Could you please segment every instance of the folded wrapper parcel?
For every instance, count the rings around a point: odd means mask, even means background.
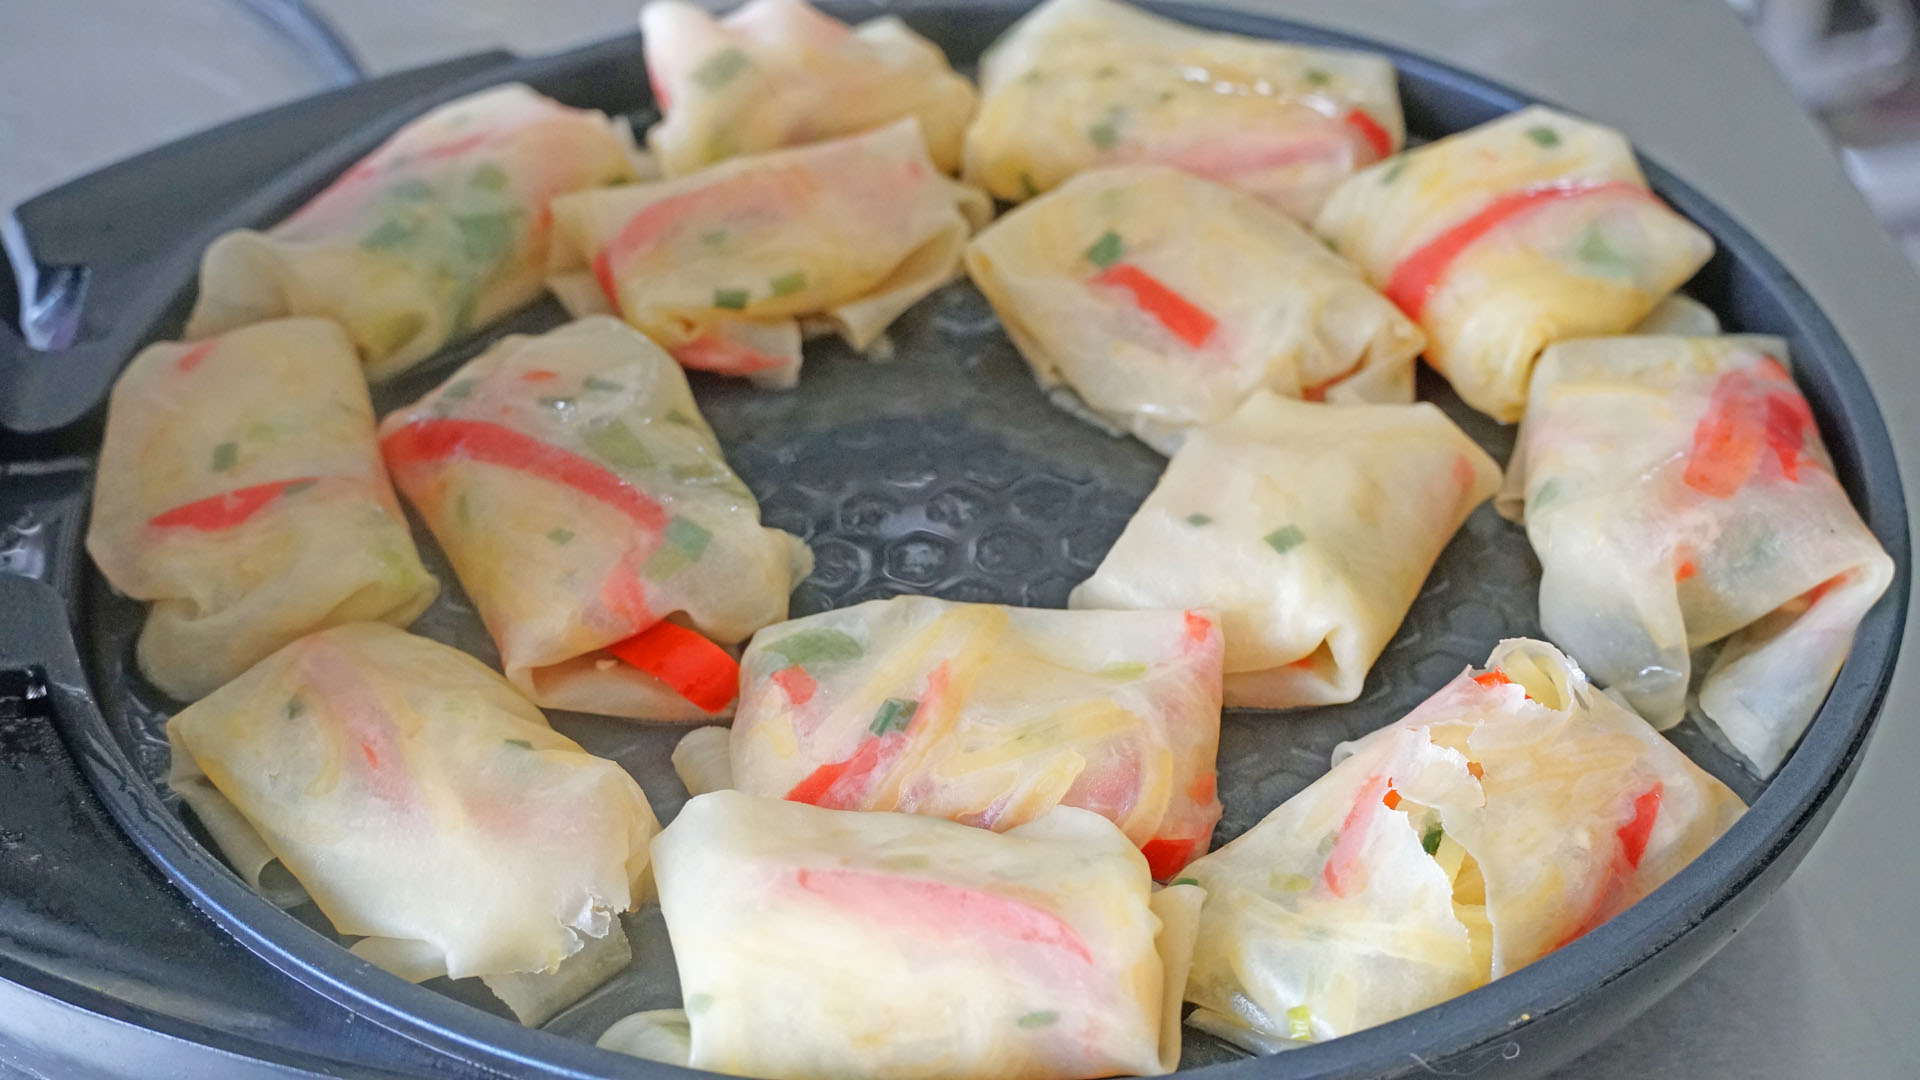
[[[356,937],[353,953],[411,981],[478,976],[527,1024],[538,1024],[624,966],[631,955],[618,917],[647,897],[648,842],[659,827],[644,795],[620,765],[592,756],[550,728],[541,713],[489,668],[458,650],[378,623],[356,623],[303,637],[168,721],[173,758],[169,780],[247,883],[284,905],[310,897],[341,934]]]

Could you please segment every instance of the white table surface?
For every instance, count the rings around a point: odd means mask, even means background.
[[[1474,70],[1625,129],[1640,148],[1726,207],[1774,251],[1827,311],[1866,370],[1893,433],[1912,504],[1920,472],[1920,282],[1846,180],[1820,128],[1802,113],[1722,0],[1228,0],[1380,39]],[[1920,870],[1913,794],[1920,761],[1920,666],[1908,661],[1899,674],[1858,779],[1804,864],[1769,905],[1702,971],[1629,1029],[1559,1074],[1562,1078],[1739,1077],[1748,1080],[1909,1080],[1920,1075]],[[323,88],[321,71],[231,0],[0,0],[0,208],[100,165],[215,123]],[[636,0],[316,0],[373,74],[497,45],[534,54],[630,29]]]

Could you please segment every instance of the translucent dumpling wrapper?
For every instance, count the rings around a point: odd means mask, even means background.
[[[1002,831],[1032,821],[1060,804],[1091,810],[1113,820],[1145,854],[1156,878],[1166,879],[1206,848],[1222,808],[1216,796],[1222,645],[1220,627],[1205,613],[1184,611],[1086,612],[1029,609],[904,596],[821,613],[762,630],[742,658],[742,695],[731,738],[731,781],[742,790],[840,809],[907,811]]]
[[[282,903],[309,896],[362,958],[408,979],[481,977],[527,1024],[540,1022],[624,966],[630,955],[618,916],[645,898],[649,840],[659,827],[642,791],[619,765],[593,756],[550,728],[541,713],[492,670],[456,649],[377,623],[354,623],[303,637],[168,721],[173,757],[169,783],[188,803],[241,876]]]
[[[685,178],[585,193],[554,201],[557,232],[549,284],[570,312],[617,314],[669,350],[684,366],[750,378],[762,386],[791,387],[798,379],[802,329],[837,331],[855,349],[867,349],[900,313],[956,274],[969,231],[989,214],[985,196],[940,174],[929,159],[916,122],[909,118],[868,134],[734,159]]]
[[[1400,624],[1439,554],[1473,509],[1499,487],[1499,467],[1432,404],[1322,406],[1260,391],[1224,421],[1192,431],[1095,573],[1069,595],[1073,609],[1194,607],[1215,612],[1226,638],[1224,702],[1230,706],[1285,708],[1352,701],[1359,696],[1367,673]]]
[[[786,617],[789,591],[809,570],[812,557],[797,537],[760,525],[757,501],[727,465],[678,365],[646,337],[610,318],[596,316],[535,337],[506,337],[416,404],[386,417],[380,443],[396,483],[426,521],[499,648],[506,677],[540,705],[622,717],[685,721],[726,712],[737,692],[737,663],[725,648]]]
[[[1705,263],[1714,250],[1710,236],[1667,207],[1648,187],[1626,139],[1616,131],[1537,106],[1406,152],[1350,178],[1330,197],[1317,219],[1315,229],[1424,328],[1428,359],[1472,407],[1504,422],[1517,421],[1525,405],[1529,375],[1543,348],[1562,339],[1627,332]]]
[[[193,344],[159,343],[144,349],[123,371],[110,399],[86,545],[103,575],[119,591],[153,604],[135,650],[140,671],[156,686],[180,701],[202,697],[287,643],[315,629],[366,619],[408,625],[434,600],[439,584],[423,567],[379,456],[369,396],[353,349],[337,325],[315,318],[266,322]]]
[[[649,78],[663,117],[646,135],[649,147],[667,177],[683,176],[731,157],[862,133],[910,116],[918,120],[934,165],[947,174],[958,170],[964,131],[977,99],[971,84],[953,71],[939,47],[912,31],[897,16],[884,15],[851,28],[800,0],[752,0],[719,19],[685,0],[653,0],[640,15]]]
[[[1850,649],[1858,624],[1893,579],[1893,563],[1858,515],[1838,481],[1810,409],[1788,372],[1786,343],[1776,338],[1643,336],[1576,341],[1554,346],[1541,361],[1501,502],[1508,516],[1523,520],[1542,567],[1540,607],[1542,629],[1602,683],[1663,729],[1682,719],[1697,670],[1697,706],[1707,722],[1764,777],[1775,770],[1811,721]]]
[[[219,237],[203,255],[198,298],[186,334],[196,339],[283,315],[324,316],[346,328],[371,379],[391,377],[542,295],[552,221],[547,205],[555,195],[635,179],[632,138],[626,126],[596,111],[569,108],[514,83],[455,100],[414,120],[282,223],[264,233],[244,229]]]
[[[1124,835],[1099,815],[1065,806],[1000,835],[917,814],[845,812],[724,790],[692,799],[655,842],[653,859],[684,1000],[685,1035],[670,1015],[655,1014],[618,1025],[601,1044],[668,1060],[681,1044],[692,1068],[779,1080],[1026,1077],[1035,1080],[1166,1074],[1179,1062],[1181,992],[1202,896],[1191,884],[1154,891],[1145,862]]]
[[[1155,161],[1240,188],[1298,219],[1310,219],[1332,189],[1354,171],[1393,153],[1405,140],[1394,69],[1386,57],[1347,50],[1308,47],[1188,27],[1112,0],[1049,0],[1016,23],[980,60],[981,108],[966,136],[964,176],[1002,200],[1019,201],[1051,189],[1079,171],[1102,165]]]
[[[1635,715],[1591,686],[1574,663],[1545,643],[1517,638],[1496,646],[1484,673],[1464,672],[1402,720],[1335,750],[1333,769],[1244,834],[1186,869],[1207,893],[1186,997],[1198,1006],[1192,1022],[1252,1047],[1275,1040],[1323,1041],[1410,1014],[1521,968],[1603,923],[1669,879],[1723,833],[1745,808],[1736,796]]]
[[[1100,416],[1169,454],[1190,427],[1223,419],[1258,388],[1308,400],[1410,402],[1413,398],[1413,360],[1425,343],[1422,333],[1353,268],[1296,223],[1245,193],[1157,164],[1091,170],[1013,211],[975,237],[967,249],[966,266],[1044,387],[1066,386]]]

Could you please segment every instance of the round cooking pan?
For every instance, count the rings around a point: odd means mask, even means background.
[[[819,564],[793,597],[796,615],[902,592],[1053,607],[1102,557],[1165,464],[1137,442],[1105,436],[1049,407],[976,290],[958,281],[919,304],[891,330],[897,359],[876,367],[832,342],[811,343],[799,390],[776,394],[695,372],[694,391],[735,467],[761,501],[766,522],[807,537]],[[1910,556],[1900,482],[1884,423],[1857,366],[1824,316],[1775,259],[1706,197],[1648,161],[1649,182],[1669,203],[1714,236],[1718,253],[1687,288],[1732,330],[1784,336],[1842,482],[1898,567],[1891,588],[1862,623],[1854,651],[1801,744],[1769,783],[1751,778],[1687,723],[1669,736],[1749,801],[1752,808],[1718,843],[1650,897],[1565,948],[1478,991],[1352,1036],[1270,1057],[1252,1057],[1190,1030],[1182,1072],[1222,1080],[1459,1075],[1538,1076],[1593,1045],[1687,977],[1746,921],[1798,863],[1844,793],[1891,678],[1907,601]],[[377,1023],[482,1068],[553,1077],[675,1077],[694,1073],[596,1050],[589,1042],[626,1011],[678,1005],[677,985],[657,912],[630,917],[634,967],[539,1030],[524,1029],[467,988],[444,980],[415,987],[349,955],[317,911],[276,909],[231,874],[165,787],[164,719],[177,708],[138,678],[131,651],[143,612],[89,571],[74,578],[65,605],[41,605],[48,628],[42,657],[54,713],[101,799],[138,847],[207,913],[278,970]],[[1482,506],[1450,545],[1356,703],[1281,715],[1229,709],[1222,722],[1220,843],[1233,838],[1323,771],[1332,746],[1396,719],[1505,636],[1537,635],[1537,567],[1521,531]],[[254,193],[205,233],[152,263],[83,334],[85,345],[11,383],[0,424],[15,434],[96,448],[100,406],[116,372],[143,343],[177,335],[191,301],[199,250],[221,230],[272,225],[422,110],[490,84],[518,79],[567,103],[653,120],[638,35],[514,64],[436,90],[399,112],[367,117],[361,130],[287,172],[257,177]],[[1410,136],[1432,140],[1529,103],[1525,96],[1405,51],[1257,15],[1158,3],[1146,6],[1193,24],[1311,44],[1369,48],[1395,60]],[[666,759],[683,728],[554,712],[555,727],[632,770],[665,820],[686,798]],[[899,13],[964,68],[1030,4],[1000,0],[941,0],[900,6]],[[382,412],[412,400],[500,334],[557,326],[565,315],[546,301],[374,392]],[[437,550],[422,533],[421,549],[448,589],[414,629],[494,660],[493,648]],[[1423,371],[1420,391],[1503,461],[1514,433],[1465,408],[1440,380]],[[857,20],[871,8],[827,2],[830,14]],[[63,536],[67,565],[79,564],[78,529]]]

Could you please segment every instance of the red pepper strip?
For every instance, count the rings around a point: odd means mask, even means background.
[[[784,691],[790,703],[796,706],[803,705],[810,701],[817,689],[817,683],[803,667],[793,665],[779,670],[773,673],[770,679]]]
[[[1140,850],[1148,863],[1151,875],[1155,880],[1164,881],[1172,877],[1194,859],[1201,845],[1201,840],[1197,838],[1178,839],[1154,837],[1141,846]]]
[[[1196,803],[1203,804],[1211,803],[1217,795],[1217,774],[1212,771],[1205,771],[1196,776],[1189,786],[1188,793],[1189,798]]]
[[[846,869],[801,869],[794,872],[797,886],[852,914],[876,924],[914,924],[914,929],[943,936],[971,934],[1003,938],[1059,950],[1089,965],[1095,961],[1078,932],[1060,917],[1035,905],[986,891],[948,883]]]
[[[1396,810],[1401,803],[1402,799],[1397,791],[1389,787],[1383,797],[1383,805],[1390,810]]]
[[[519,377],[523,382],[536,383],[554,380],[559,376],[556,372],[544,369],[536,369],[523,372]]]
[[[1688,558],[1679,562],[1674,573],[1674,581],[1682,582],[1690,579],[1697,575],[1698,568],[1694,560]]]
[[[715,332],[710,331],[685,344],[671,349],[671,354],[683,367],[725,374],[743,375],[784,366],[788,363],[788,359],[763,352]]]
[[[308,485],[317,481],[318,477],[302,477],[256,485],[227,492],[176,507],[150,518],[147,525],[160,528],[185,527],[205,532],[219,531],[236,526],[248,520],[293,487]]]
[[[1348,370],[1303,389],[1301,395],[1303,400],[1310,402],[1324,402],[1328,391],[1358,374],[1363,369],[1365,357],[1361,357]]]
[[[1627,894],[1631,879],[1642,858],[1660,809],[1664,784],[1656,780],[1653,786],[1634,800],[1634,818],[1615,832],[1620,846],[1608,869],[1606,878],[1593,904],[1575,929],[1555,945],[1556,949],[1571,943],[1603,923],[1619,906],[1621,901]]]
[[[1484,779],[1484,770],[1482,764],[1476,761],[1469,760],[1467,764],[1467,768],[1470,774],[1477,780]]]
[[[739,665],[724,649],[697,632],[674,623],[662,621],[636,635],[606,647],[607,651],[620,660],[659,679],[688,701],[709,713],[718,712],[738,695]]]
[[[1213,631],[1213,624],[1209,618],[1189,610],[1185,615],[1185,623],[1187,635],[1190,640],[1196,642],[1205,641]]]
[[[593,266],[598,282],[617,311],[620,306],[616,276],[624,264],[651,248],[687,218],[710,202],[725,202],[742,209],[766,209],[776,207],[783,201],[778,197],[789,188],[806,183],[806,173],[791,167],[777,171],[742,174],[652,202],[626,221],[594,257]]]
[[[1411,318],[1419,319],[1425,304],[1456,260],[1490,232],[1516,218],[1553,203],[1589,196],[1619,194],[1652,199],[1651,193],[1627,182],[1555,182],[1501,195],[1473,215],[1449,227],[1403,259],[1390,275],[1384,293]]]
[[[1217,327],[1216,319],[1155,278],[1131,263],[1116,263],[1091,279],[1097,284],[1120,287],[1129,291],[1138,307],[1155,318],[1172,334],[1191,347],[1199,347],[1205,343]]]
[[[485,143],[490,137],[490,132],[479,132],[454,140],[433,146],[419,152],[415,156],[420,159],[430,160],[457,157]]]
[[[787,792],[785,799],[835,809],[848,809],[856,807],[863,790],[855,790],[864,779],[894,758],[905,743],[907,734],[895,731],[877,738],[865,737],[854,755],[846,760],[822,765]]]
[[[191,373],[217,345],[217,340],[208,340],[196,345],[180,356],[177,362],[177,370],[182,373]]]
[[[1361,869],[1361,852],[1366,824],[1373,815],[1377,806],[1381,806],[1390,782],[1387,778],[1375,776],[1369,780],[1344,821],[1323,869],[1323,880],[1335,897],[1344,897],[1358,882]]]
[[[327,642],[311,643],[303,651],[301,670],[315,697],[323,700],[332,719],[338,724],[344,737],[357,747],[368,766],[367,781],[374,794],[389,804],[411,806],[420,803],[414,780],[405,767],[405,752],[399,741],[397,721],[351,656]]]
[[[1770,358],[1757,370],[1738,370],[1726,373],[1716,381],[1705,413],[1697,424],[1683,480],[1689,487],[1716,498],[1729,498],[1752,479],[1770,449],[1788,481],[1797,483],[1800,457],[1809,431],[1815,427],[1810,409],[1777,362]],[[1768,385],[1783,380],[1784,389]]]
[[[623,513],[642,530],[657,537],[666,527],[668,515],[659,504],[615,473],[589,459],[503,425],[481,421],[423,418],[393,430],[380,441],[388,466],[396,473],[419,463],[466,459],[516,470],[568,486]]]
[[[1342,122],[1362,135],[1375,152],[1376,159],[1388,157],[1393,151],[1393,144],[1391,135],[1365,111],[1356,108],[1351,110],[1342,118]]]
[[[1651,788],[1636,798],[1634,802],[1634,817],[1616,832],[1628,868],[1637,869],[1643,856],[1661,807],[1664,785],[1657,780]]]
[[[1492,688],[1511,684],[1511,679],[1498,669],[1490,671],[1474,677],[1472,681],[1485,688]]]

